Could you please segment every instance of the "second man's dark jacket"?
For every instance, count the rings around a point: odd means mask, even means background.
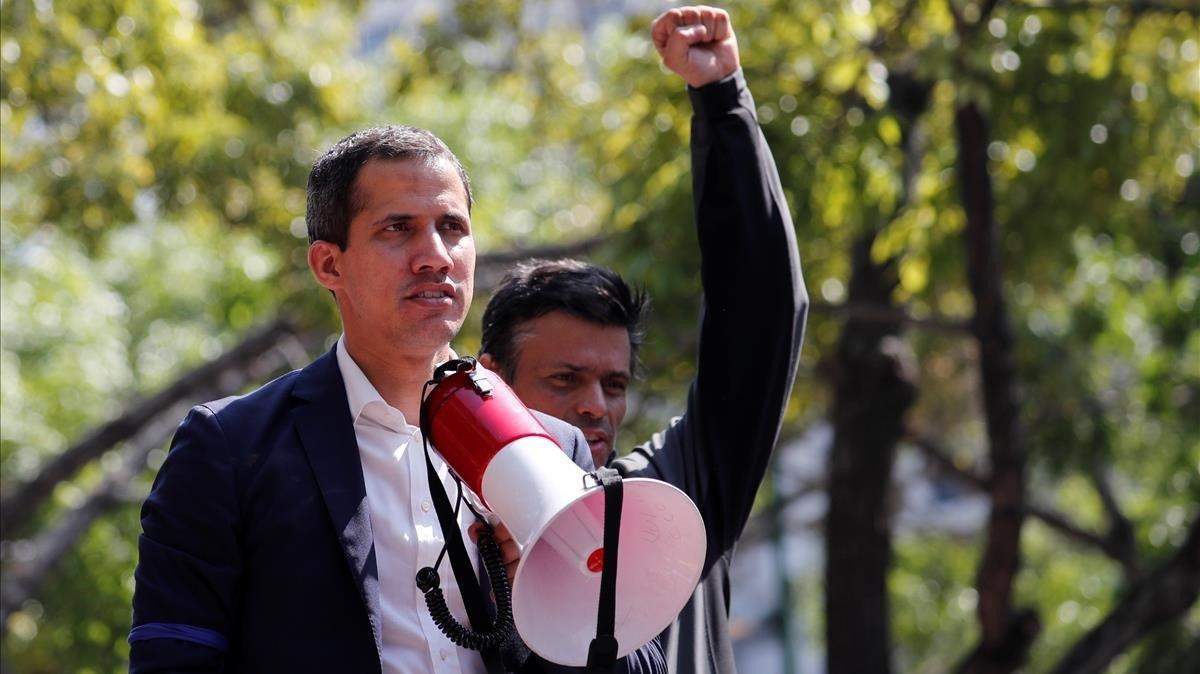
[[[796,369],[808,304],[792,223],[773,158],[758,125],[753,100],[739,71],[725,80],[689,91],[694,111],[692,129],[693,193],[704,298],[696,376],[690,387],[685,413],[664,430],[614,463],[624,475],[662,479],[684,490],[701,511],[706,524],[708,552],[700,585],[676,622],[662,636],[668,666],[674,674],[732,673],[736,671],[729,628],[729,568],[736,542],[744,528],[776,442]]]

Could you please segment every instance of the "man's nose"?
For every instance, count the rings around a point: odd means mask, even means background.
[[[578,414],[592,418],[602,418],[607,412],[602,388],[599,383],[583,387],[576,401],[576,410]]]
[[[415,242],[416,247],[412,260],[413,271],[417,273],[434,271],[444,273],[448,272],[453,264],[449,249],[435,224],[423,229]]]

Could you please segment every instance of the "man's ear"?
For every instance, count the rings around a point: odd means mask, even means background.
[[[328,241],[319,240],[314,242],[310,245],[307,258],[310,269],[317,282],[328,290],[335,291],[341,285],[340,258],[342,251],[336,244]]]
[[[485,368],[501,376],[502,380],[511,386],[515,383],[508,377],[504,368],[502,368],[490,353],[483,353],[478,356],[478,363]]]

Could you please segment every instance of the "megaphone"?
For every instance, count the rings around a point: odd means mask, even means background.
[[[530,650],[550,661],[571,666],[586,665],[589,645],[596,633],[601,574],[604,567],[604,488],[567,457],[554,439],[499,376],[465,358],[454,368],[439,367],[442,376],[423,402],[430,442],[459,478],[507,528],[523,551],[511,589],[515,627]],[[705,526],[697,508],[683,492],[670,484],[647,478],[624,479],[617,559],[614,635],[618,643],[617,657],[624,657],[655,637],[672,622],[692,593],[699,579],[706,550]]]

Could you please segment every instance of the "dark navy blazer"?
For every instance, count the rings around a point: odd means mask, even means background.
[[[381,636],[378,573],[363,475],[343,381],[332,350],[301,371],[290,373],[249,394],[196,406],[183,421],[143,508],[131,634],[131,672],[380,672]],[[558,420],[538,415],[571,458],[590,471],[590,452],[580,431]],[[621,669],[661,672],[661,648],[654,641]]]

